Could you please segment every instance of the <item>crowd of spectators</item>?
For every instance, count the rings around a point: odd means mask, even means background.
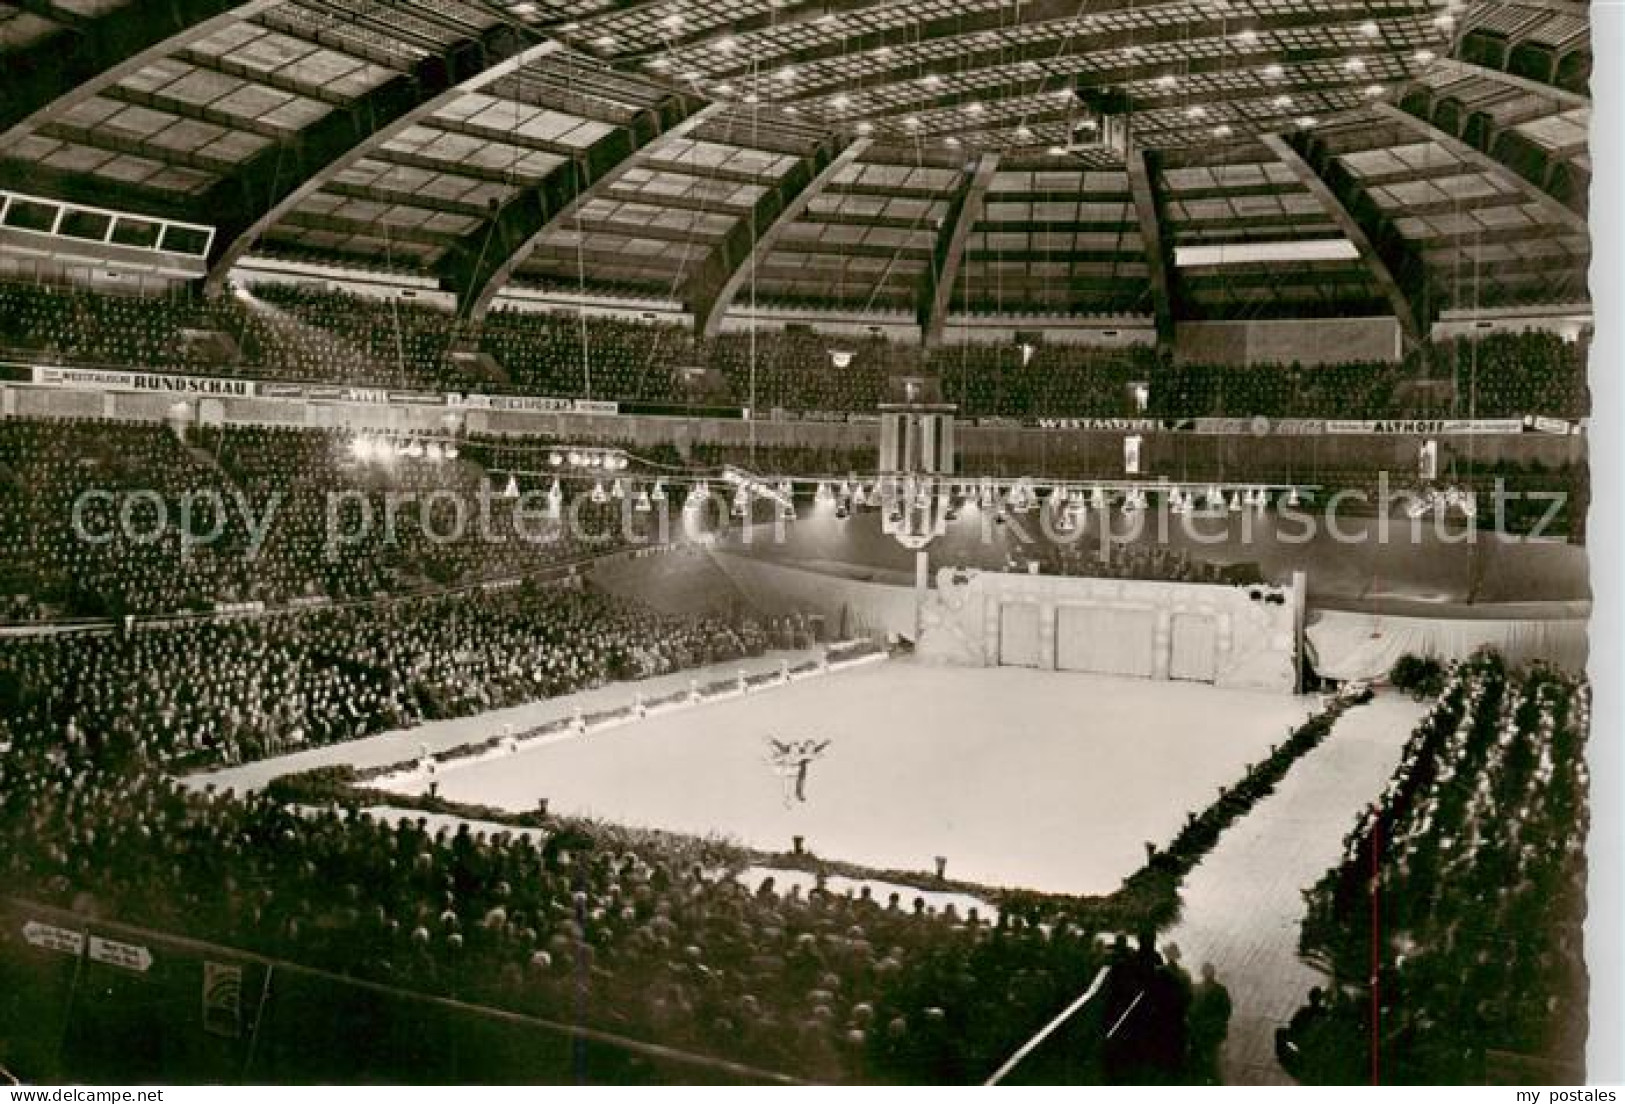
[[[449,310],[399,297],[376,300],[315,285],[268,283],[255,286],[240,312],[256,319],[274,335],[269,348],[259,347],[247,359],[265,361],[278,367],[277,374],[303,380],[340,382],[405,389],[464,390],[467,382],[449,360],[451,346],[459,332],[456,315]]]
[[[143,298],[35,285],[0,284],[0,350],[76,363],[441,391],[501,391],[670,405],[721,403],[764,411],[869,413],[889,397],[889,376],[925,374],[939,378],[944,398],[968,417],[1047,418],[1333,417],[1348,418],[1583,416],[1590,407],[1585,378],[1587,345],[1542,332],[1496,334],[1434,346],[1427,357],[1398,362],[1241,367],[1166,362],[1149,348],[1107,349],[1049,343],[957,344],[929,352],[877,336],[837,336],[798,326],[729,333],[701,342],[682,324],[561,311],[495,310],[478,327],[459,320],[450,309],[402,298],[378,299],[320,287],[273,282],[207,301],[182,294]],[[487,354],[492,368],[450,354],[458,345]]]
[[[1104,543],[1085,540],[1072,544],[1045,542],[1023,548],[1022,559],[1013,559],[1009,568],[1022,571],[1028,562],[1038,562],[1043,573],[1076,577],[1105,578],[1217,585],[1246,585],[1263,581],[1257,564],[1236,567],[1194,557],[1185,549],[1153,545]]]
[[[1107,1004],[1134,1022],[1111,1040],[1093,1031],[1059,1060],[1082,1080],[1183,1080],[1197,1075],[1185,1026],[1189,981],[1153,950],[1107,952],[1095,932],[1064,921],[927,909],[922,901],[741,884],[746,857],[728,845],[578,822],[549,822],[540,832],[490,834],[334,810],[304,811],[269,797],[190,791],[165,776],[179,769],[233,763],[705,663],[729,661],[768,644],[757,624],[671,618],[588,591],[529,588],[408,601],[361,611],[322,609],[271,617],[87,635],[0,640],[0,874],[12,894],[400,987],[538,1015],[818,1081],[980,1081],[1077,995],[1108,959],[1117,967]],[[1136,979],[1156,981],[1157,999],[1137,1001]]]
[[[1435,349],[1436,372],[1453,381],[1457,411],[1478,411],[1477,417],[1534,414],[1558,417],[1582,417],[1590,412],[1590,395],[1587,379],[1588,342],[1567,341],[1552,333],[1529,332],[1492,334],[1473,340],[1462,339]]]
[[[358,457],[349,432],[249,426],[199,427],[183,436],[165,425],[89,420],[5,419],[0,431],[0,620],[165,614],[242,603],[277,605],[303,600],[347,601],[517,577],[658,537],[654,524],[616,498],[594,503],[593,487],[612,480],[566,477],[559,519],[535,518],[538,504],[511,501],[505,484],[470,454],[451,457],[420,442],[415,455],[390,446],[387,456]]]
[[[303,814],[267,798],[192,794],[154,774],[123,775],[64,762],[26,767],[16,756],[0,759],[0,869],[10,890],[385,983],[572,1022],[814,1080],[932,1083],[979,1081],[1083,988],[1104,957],[1090,932],[925,910],[922,905],[813,891],[746,890],[712,847],[612,830],[559,832],[546,837],[437,830],[408,820],[394,825],[355,812]]]
[[[693,444],[685,454],[672,445],[596,442],[598,448],[636,457],[629,470],[577,469],[565,462],[571,443],[545,438],[462,437],[454,457],[433,440],[411,453],[390,445],[387,456],[359,456],[348,431],[227,425],[195,427],[182,433],[163,425],[84,419],[12,419],[0,426],[0,623],[86,617],[154,616],[254,603],[268,607],[309,602],[350,602],[524,577],[627,548],[679,541],[699,534],[681,520],[686,481],[737,465],[769,481],[823,479],[827,489],[872,487],[876,458],[871,449]],[[1461,462],[1444,481],[1476,490],[1478,524],[1551,537],[1570,534],[1585,514],[1585,469]],[[1081,538],[1053,551],[1045,571],[1209,582],[1226,573],[1162,548],[1100,561],[1094,539]],[[1353,488],[1378,503],[1383,488],[1374,472],[1312,467],[1291,472],[1249,468],[1251,476],[1319,484],[1316,503]],[[1044,463],[1051,478],[1111,478],[1121,457],[1052,452]],[[991,474],[1026,475],[1010,456],[980,454],[966,457],[964,466]],[[555,478],[562,493],[557,518],[542,513]],[[1390,495],[1414,487],[1413,479],[1390,475]],[[1497,518],[1496,486],[1506,494]]]
[[[964,415],[972,417],[1061,418],[1111,418],[1147,416],[1142,400],[1159,378],[1158,359],[1151,348],[1101,349],[1061,344],[965,344],[935,350],[927,361],[931,371],[940,376],[945,399],[958,405]]]
[[[722,334],[708,346],[709,363],[720,371],[736,401],[754,410],[769,411],[778,408],[795,411],[838,412],[872,412],[886,399],[888,373],[909,364],[908,351],[881,338],[832,337],[804,329],[767,332]]]
[[[6,742],[106,764],[135,762],[166,767],[232,763],[566,694],[614,680],[648,677],[765,651],[766,634],[756,622],[666,617],[628,601],[559,587],[527,584],[511,588],[415,599],[358,608],[318,608],[270,616],[205,621],[92,634],[51,634],[0,639],[0,693]]]
[[[701,364],[688,329],[679,325],[557,312],[498,310],[487,316],[479,335],[480,348],[493,357],[506,372],[508,388],[527,393],[625,401],[668,402],[681,401],[681,371]]]
[[[1396,418],[1506,418],[1535,414],[1565,418],[1583,417],[1590,410],[1586,374],[1587,343],[1566,340],[1550,332],[1531,331],[1519,333],[1498,333],[1436,345],[1429,350],[1430,365],[1413,358],[1394,364],[1359,363],[1306,367],[1294,365],[1246,367],[1191,364],[1164,365],[1152,377],[1149,410],[1154,417],[1241,417],[1375,419]]]
[[[1486,652],[1454,667],[1434,708],[1411,736],[1389,785],[1346,838],[1343,861],[1309,892],[1302,947],[1328,968],[1333,978],[1325,990],[1317,989],[1277,1040],[1287,1069],[1306,1082],[1471,1084],[1505,1080],[1581,1081],[1587,978],[1583,955],[1588,807],[1585,750],[1590,708],[1588,686],[1542,667],[1510,671],[1499,656]]]

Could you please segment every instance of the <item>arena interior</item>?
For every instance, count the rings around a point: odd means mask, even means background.
[[[1570,1084],[1587,1078],[1588,576],[1590,21],[1585,4],[1557,0],[0,0],[0,1081],[22,1084]]]

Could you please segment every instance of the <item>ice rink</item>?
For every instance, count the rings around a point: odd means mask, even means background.
[[[672,713],[582,738],[531,747],[498,759],[440,767],[439,793],[450,799],[524,811],[545,797],[554,811],[690,833],[725,835],[764,849],[788,850],[796,834],[818,855],[890,870],[927,871],[944,855],[949,878],[1070,893],[1107,893],[1145,860],[1144,842],[1167,843],[1190,810],[1203,808],[1308,714],[1311,700],[1198,685],[1024,670],[945,668],[897,660]],[[832,741],[828,751],[810,767],[806,803],[785,802],[784,788],[768,759],[767,737]],[[415,777],[395,788],[417,793],[424,783]]]

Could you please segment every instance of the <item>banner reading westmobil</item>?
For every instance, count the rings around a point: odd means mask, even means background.
[[[206,396],[253,397],[257,391],[255,381],[246,379],[186,376],[129,371],[36,366],[33,370],[33,383],[37,385],[81,389],[134,391]]]

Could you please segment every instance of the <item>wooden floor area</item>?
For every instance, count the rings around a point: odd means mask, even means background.
[[[1180,946],[1185,966],[1197,977],[1203,962],[1212,962],[1235,1007],[1222,1059],[1223,1077],[1228,1084],[1292,1084],[1273,1056],[1274,1031],[1300,1007],[1310,986],[1322,983],[1322,976],[1298,958],[1297,943],[1304,907],[1302,895],[1341,855],[1342,842],[1360,810],[1380,793],[1397,764],[1403,744],[1424,713],[1424,707],[1398,694],[1387,692],[1342,717],[1325,743],[1294,766],[1277,791],[1224,833],[1213,853],[1184,881],[1182,921],[1163,938]]]

